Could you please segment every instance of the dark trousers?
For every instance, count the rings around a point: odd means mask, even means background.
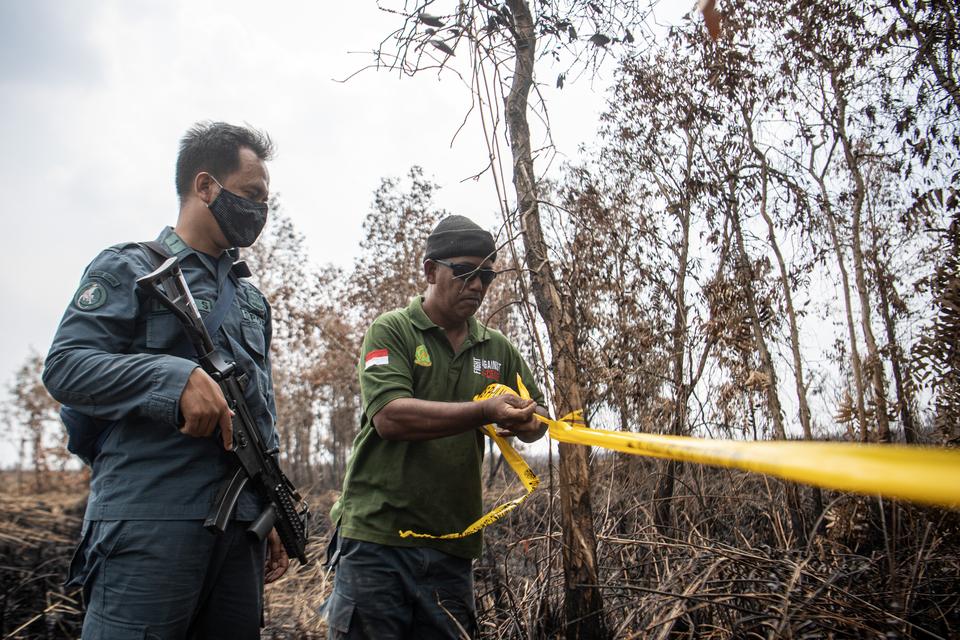
[[[337,561],[333,592],[325,606],[330,640],[378,639],[456,639],[477,637],[477,628],[473,589],[472,561],[427,548],[395,547],[343,538],[339,542],[339,557]]]
[[[215,639],[244,640],[259,638],[262,617],[264,544],[252,539],[244,532],[249,523],[231,522],[223,535],[215,535],[204,530],[200,521],[131,521],[99,521],[85,523],[85,534],[72,568],[74,582],[82,582],[86,609],[82,635],[83,640],[211,640]]]

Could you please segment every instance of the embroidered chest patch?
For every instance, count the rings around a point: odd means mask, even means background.
[[[428,367],[432,366],[432,362],[429,354],[424,344],[422,344],[417,346],[415,353],[414,364],[419,366]]]

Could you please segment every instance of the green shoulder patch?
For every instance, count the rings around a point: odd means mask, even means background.
[[[107,292],[104,286],[98,282],[94,281],[89,281],[82,284],[77,291],[74,298],[74,303],[80,310],[87,311],[93,310],[103,305],[107,300]]]
[[[424,344],[422,344],[417,346],[415,353],[415,358],[414,363],[420,366],[429,367],[433,365],[429,354]]]
[[[252,288],[247,288],[245,292],[248,303],[255,309],[262,312],[266,312],[266,305],[261,295]]]

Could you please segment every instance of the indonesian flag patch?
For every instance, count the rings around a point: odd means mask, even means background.
[[[387,365],[389,362],[389,353],[388,349],[381,349],[368,352],[365,357],[364,370],[368,369],[373,366],[382,365]]]

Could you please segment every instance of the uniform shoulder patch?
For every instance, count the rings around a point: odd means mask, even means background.
[[[422,344],[416,347],[414,363],[419,366],[428,367],[432,366],[432,362],[429,353],[424,345]]]
[[[101,307],[107,300],[107,292],[104,286],[98,282],[94,281],[89,281],[82,284],[77,291],[74,297],[74,302],[77,307],[84,311],[89,311]]]

